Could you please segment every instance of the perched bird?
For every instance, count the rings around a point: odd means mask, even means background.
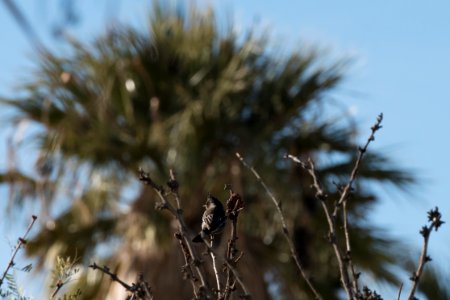
[[[226,217],[224,208],[222,204],[218,199],[213,196],[209,194],[205,206],[204,204],[205,210],[202,217],[202,221],[201,230],[198,235],[197,235],[191,240],[197,243],[202,242],[207,238],[212,238],[216,235],[221,233],[225,226],[226,222]]]

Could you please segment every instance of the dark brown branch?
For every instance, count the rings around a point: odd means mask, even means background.
[[[51,296],[51,299],[54,299],[57,294],[61,289],[64,285],[64,282],[62,281],[58,281],[56,284],[54,291]]]
[[[227,186],[224,188],[229,189],[230,193],[230,197],[227,202],[227,209],[226,213],[229,220],[231,220],[231,231],[230,238],[227,245],[226,260],[230,262],[234,267],[242,255],[237,256],[239,251],[236,246],[237,236],[237,224],[239,213],[244,207],[244,203],[240,195],[232,191],[231,187]],[[228,268],[226,268],[226,284],[223,299],[230,299],[232,293],[235,289],[235,281],[232,271]]]
[[[251,296],[239,273],[233,264],[233,261],[228,261],[230,260],[225,259],[223,263],[233,274],[233,276],[236,280],[242,289],[244,293],[244,295],[240,295],[239,297],[243,299],[251,299]],[[208,253],[210,253],[216,257],[217,259],[217,255],[211,246],[204,239],[204,244],[206,245]]]
[[[401,283],[398,294],[397,299],[398,300],[400,300],[402,290],[403,286],[403,283]]]
[[[428,220],[431,224],[427,226],[423,226],[420,232],[424,239],[422,250],[419,260],[419,264],[417,269],[410,278],[413,282],[409,295],[407,299],[411,300],[415,299],[414,295],[423,272],[424,267],[427,262],[431,261],[431,258],[427,254],[428,248],[429,238],[434,228],[436,232],[443,223],[445,222],[441,220],[441,214],[436,206],[436,209],[428,211]]]
[[[369,137],[364,146],[359,148],[358,155],[356,162],[352,171],[349,179],[347,183],[342,190],[340,198],[336,207],[338,207],[345,201],[346,201],[352,189],[352,186],[355,179],[359,170],[362,159],[367,150],[370,143],[375,140],[375,134],[378,130],[382,128],[381,123],[383,119],[383,115],[381,112],[377,118],[376,122],[371,128],[371,133]]]
[[[112,281],[118,282],[121,285],[129,292],[134,296],[136,296],[140,299],[146,299],[150,300],[154,298],[152,294],[151,289],[147,282],[145,282],[143,276],[139,275],[137,283],[133,283],[130,285],[125,282],[118,277],[117,274],[111,272],[108,266],[99,267],[95,262],[88,266],[94,270],[99,270],[110,277]]]
[[[359,274],[355,270],[352,258],[351,246],[348,225],[348,219],[347,200],[352,189],[352,185],[355,180],[361,165],[362,159],[367,150],[370,143],[375,140],[375,134],[378,130],[382,128],[381,123],[383,119],[383,115],[381,112],[377,118],[376,122],[371,128],[371,133],[364,146],[359,148],[358,155],[356,162],[352,171],[349,179],[347,183],[342,190],[339,201],[338,202],[334,209],[333,215],[336,216],[338,210],[341,204],[343,208],[343,223],[345,239],[346,249],[346,253],[345,258],[351,271],[352,275],[352,282],[355,295],[360,293],[358,282]]]
[[[347,265],[349,266],[352,276],[352,282],[355,295],[360,293],[358,281],[359,277],[359,273],[356,272],[355,269],[353,262],[351,249],[350,238],[348,227],[348,220],[347,201],[344,201],[343,206],[343,212],[344,232],[346,244],[345,260],[347,261]]]
[[[281,202],[278,201],[270,190],[260,176],[253,167],[247,164],[242,156],[238,153],[235,153],[237,157],[245,167],[251,171],[263,188],[268,196],[272,200],[276,207],[281,220],[282,226],[282,232],[289,246],[292,258],[293,258],[297,267],[305,281],[313,293],[316,299],[323,299],[319,293],[314,286],[306,274],[304,270],[296,249],[289,232],[282,210],[281,206]]]
[[[196,299],[198,298],[197,287],[198,278],[194,275],[193,266],[194,261],[191,254],[190,248],[187,244],[188,240],[187,237],[180,232],[176,232],[174,236],[178,239],[186,264],[182,267],[182,271],[185,279],[189,279],[191,283],[193,289],[193,293]],[[170,178],[166,185],[170,188],[172,194],[175,199],[177,206],[177,214],[178,212],[182,218],[183,211],[181,207],[181,202],[180,197],[178,192],[179,184],[176,179],[174,171],[171,169],[169,170]]]
[[[4,271],[2,276],[0,280],[0,288],[3,283],[5,278],[7,275],[9,271],[15,264],[14,260],[20,248],[27,243],[26,239],[34,224],[38,216],[32,215],[32,219],[24,235],[23,236],[18,238],[18,241],[13,251],[13,253],[11,257],[5,270]]]
[[[177,221],[179,226],[179,230],[185,245],[188,250],[189,254],[192,259],[192,263],[197,272],[199,279],[200,277],[201,284],[203,288],[210,297],[211,295],[211,291],[202,270],[199,266],[201,261],[198,257],[193,248],[191,244],[191,239],[188,228],[186,224],[182,215],[182,208],[175,209],[172,204],[168,200],[165,191],[163,187],[155,183],[151,178],[149,174],[140,169],[139,172],[139,180],[146,184],[151,186],[155,191],[158,195],[161,201],[157,206],[162,209],[166,209],[174,216]],[[176,181],[173,172],[171,172],[171,181],[169,181],[169,186],[172,192],[176,195],[177,201],[177,205],[180,205],[178,194],[178,183],[175,184]]]
[[[162,186],[158,185],[150,178],[149,174],[144,172],[143,170],[139,170],[139,179],[145,183],[151,186],[157,193],[161,201],[160,207],[167,210],[178,220],[179,226],[180,231],[183,236],[190,253],[191,257],[194,259],[194,263],[198,273],[203,286],[205,288],[209,291],[209,288],[202,272],[199,267],[200,261],[197,257],[191,246],[190,242],[191,238],[185,238],[189,236],[187,227],[183,218],[181,209],[175,209],[167,199],[164,190]],[[225,259],[225,264],[229,267],[237,281],[245,293],[244,298],[250,298],[248,290],[240,277],[240,276],[236,269]],[[217,257],[217,256],[213,250],[209,245],[205,243],[208,249],[208,251]]]
[[[235,255],[237,254],[236,241],[237,238],[236,233],[237,219],[233,220],[232,219],[231,230],[231,236],[228,242],[226,255],[226,259],[232,264],[236,264]],[[233,276],[233,274],[230,269],[227,268],[226,271],[227,275],[226,276],[226,285],[224,291],[224,295],[223,299],[228,300],[231,296],[232,293],[235,289],[235,280]]]
[[[181,210],[181,202],[178,191],[179,185],[178,181],[176,179],[174,171],[171,168],[169,171],[170,175],[170,179],[168,183],[167,184],[171,190],[172,193],[176,201],[178,211],[179,210]],[[180,213],[182,213],[181,211]]]
[[[338,245],[338,238],[336,232],[336,216],[331,215],[327,205],[325,201],[327,197],[318,179],[316,174],[314,162],[310,159],[308,160],[308,164],[305,163],[298,158],[292,155],[287,155],[286,157],[299,164],[304,169],[308,172],[313,180],[313,187],[316,192],[315,196],[320,202],[324,211],[328,224],[329,228],[329,240],[335,253],[336,258],[338,263],[342,285],[347,295],[348,299],[353,299],[353,292],[351,288],[350,280],[348,272],[348,261],[344,258]]]
[[[198,279],[194,274],[192,267],[193,263],[193,260],[188,247],[185,240],[180,232],[176,232],[175,235],[176,239],[178,240],[185,260],[185,264],[182,268],[182,272],[184,276],[184,279],[188,279],[191,283],[192,286],[195,299],[198,299],[198,296],[196,282],[197,284]]]
[[[236,267],[237,263],[242,256],[242,254],[237,257],[236,258],[232,249],[236,250],[235,241],[237,240],[236,231],[237,219],[239,214],[244,208],[244,203],[240,195],[233,192],[232,191],[230,186],[226,185],[225,188],[230,190],[230,197],[227,202],[226,207],[226,214],[229,219],[232,220],[232,232],[224,262],[221,264],[227,269],[227,281],[223,295],[221,292],[219,284],[218,282],[218,298],[220,300],[225,299],[225,297],[230,297],[230,293],[234,290],[235,283],[237,282],[241,288],[244,294],[239,296],[241,299],[251,299],[251,296]],[[209,245],[207,241],[204,241],[208,251],[213,259],[213,264],[216,264],[215,260],[217,256],[212,246],[213,239]],[[213,267],[218,281],[218,275],[216,267]]]
[[[376,123],[371,128],[371,133],[364,146],[359,148],[357,159],[353,168],[349,179],[346,185],[339,189],[340,197],[335,206],[331,215],[325,202],[326,196],[318,180],[314,164],[310,158],[307,165],[298,158],[292,155],[287,155],[286,157],[299,164],[303,169],[307,170],[313,180],[313,186],[316,191],[316,197],[321,203],[328,221],[330,233],[330,239],[337,258],[340,270],[342,283],[349,299],[353,299],[354,296],[360,294],[358,281],[359,275],[355,270],[352,258],[350,239],[348,224],[348,218],[347,201],[352,190],[352,186],[357,176],[363,157],[367,150],[370,143],[375,140],[375,133],[381,128],[381,123],[383,119],[383,113],[377,117]],[[342,213],[344,233],[345,243],[345,256],[342,256],[341,252],[338,246],[336,232],[336,217],[341,206],[342,208]],[[350,269],[352,276],[351,281],[347,270]]]
[[[117,275],[117,274],[111,272],[109,268],[110,267],[104,266],[102,267],[98,266],[95,262],[88,266],[94,270],[99,270],[110,277],[112,281],[118,282],[121,285],[128,291],[133,292],[132,287],[132,286],[121,280]]]

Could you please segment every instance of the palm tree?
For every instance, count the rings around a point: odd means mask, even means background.
[[[238,266],[255,299],[308,299],[312,297],[289,258],[289,251],[280,233],[279,221],[270,202],[255,180],[241,168],[233,153],[240,151],[256,167],[283,203],[293,234],[294,241],[307,270],[326,299],[338,299],[340,287],[337,269],[331,250],[324,237],[327,233],[324,217],[310,187],[311,181],[303,171],[282,158],[286,152],[303,157],[313,157],[318,163],[319,176],[332,197],[337,194],[333,181],[345,181],[355,160],[357,127],[327,118],[323,113],[331,94],[342,82],[346,62],[326,63],[319,51],[301,49],[291,52],[277,51],[268,36],[251,31],[238,35],[231,27],[221,28],[213,11],[168,7],[159,3],[154,6],[147,31],[124,27],[115,28],[87,45],[71,39],[68,54],[47,53],[39,58],[39,64],[17,99],[2,99],[5,104],[16,109],[16,122],[31,120],[38,125],[32,137],[37,148],[36,171],[12,170],[1,175],[3,182],[14,183],[22,199],[41,200],[43,215],[50,215],[29,246],[27,254],[37,257],[41,267],[58,255],[76,257],[84,264],[100,259],[125,279],[134,280],[137,273],[142,272],[153,287],[156,299],[186,299],[193,293],[179,270],[184,261],[172,235],[173,230],[170,216],[154,209],[154,194],[136,181],[136,170],[140,167],[149,170],[156,181],[166,182],[169,168],[176,170],[187,223],[194,231],[199,228],[201,208],[209,191],[224,200],[223,184],[230,183],[246,200],[246,208],[240,220],[239,247],[246,254]],[[384,247],[397,247],[396,243],[363,221],[379,198],[368,186],[369,182],[390,183],[402,188],[413,182],[412,177],[394,165],[383,153],[371,152],[365,159],[353,197],[351,215],[355,262],[360,269],[378,279],[393,283],[398,280],[389,267],[400,255],[394,251],[384,252]],[[77,283],[82,286],[84,299],[104,299],[106,294],[113,296],[120,287],[106,280],[101,281],[89,271]]]

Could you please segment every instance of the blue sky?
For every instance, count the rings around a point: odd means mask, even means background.
[[[450,2],[394,1],[390,3],[374,1],[301,1],[209,0],[200,3],[211,3],[220,13],[232,15],[237,26],[244,29],[254,24],[258,24],[270,30],[279,43],[294,48],[303,45],[316,45],[325,50],[333,57],[352,57],[354,62],[349,71],[347,80],[334,96],[354,112],[361,129],[361,140],[369,134],[369,128],[379,113],[383,112],[385,116],[384,126],[371,147],[384,151],[399,165],[415,171],[421,181],[419,185],[407,193],[400,193],[388,188],[380,188],[382,203],[368,218],[381,226],[385,226],[390,234],[403,240],[419,249],[422,241],[418,231],[426,221],[426,210],[438,205],[446,221],[450,219],[450,205],[448,201],[450,189],[448,176],[450,145],[448,140],[450,130]],[[29,68],[32,64],[33,49],[10,15],[5,10],[5,5],[0,5],[0,37],[3,45],[0,49],[0,95],[14,95],[14,86],[27,76]],[[114,1],[117,5],[106,6],[107,1],[83,1],[76,2],[76,9],[81,17],[81,23],[71,31],[75,36],[88,39],[105,28],[105,24],[114,19],[140,26],[145,26],[148,3],[144,1]],[[15,1],[23,10],[33,26],[47,46],[53,49],[60,47],[59,41],[51,36],[51,26],[60,19],[58,1],[42,1]],[[431,238],[430,251],[435,262],[449,261],[450,230],[446,225]],[[1,224],[0,230],[4,231],[0,239],[1,250],[7,247],[7,241],[14,241],[18,233],[7,224]],[[5,137],[10,131],[0,126],[0,170],[6,167],[4,143]],[[3,187],[0,191],[1,199],[6,199],[6,191]],[[0,254],[0,267],[8,260]],[[4,112],[0,112],[0,122],[4,123]],[[405,285],[410,284],[405,273]]]

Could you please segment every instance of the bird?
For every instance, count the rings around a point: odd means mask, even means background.
[[[201,243],[207,238],[213,239],[215,235],[220,234],[223,230],[225,226],[226,222],[226,217],[224,208],[221,202],[216,198],[209,193],[205,206],[204,204],[205,210],[202,217],[201,231],[191,240],[196,243]]]

